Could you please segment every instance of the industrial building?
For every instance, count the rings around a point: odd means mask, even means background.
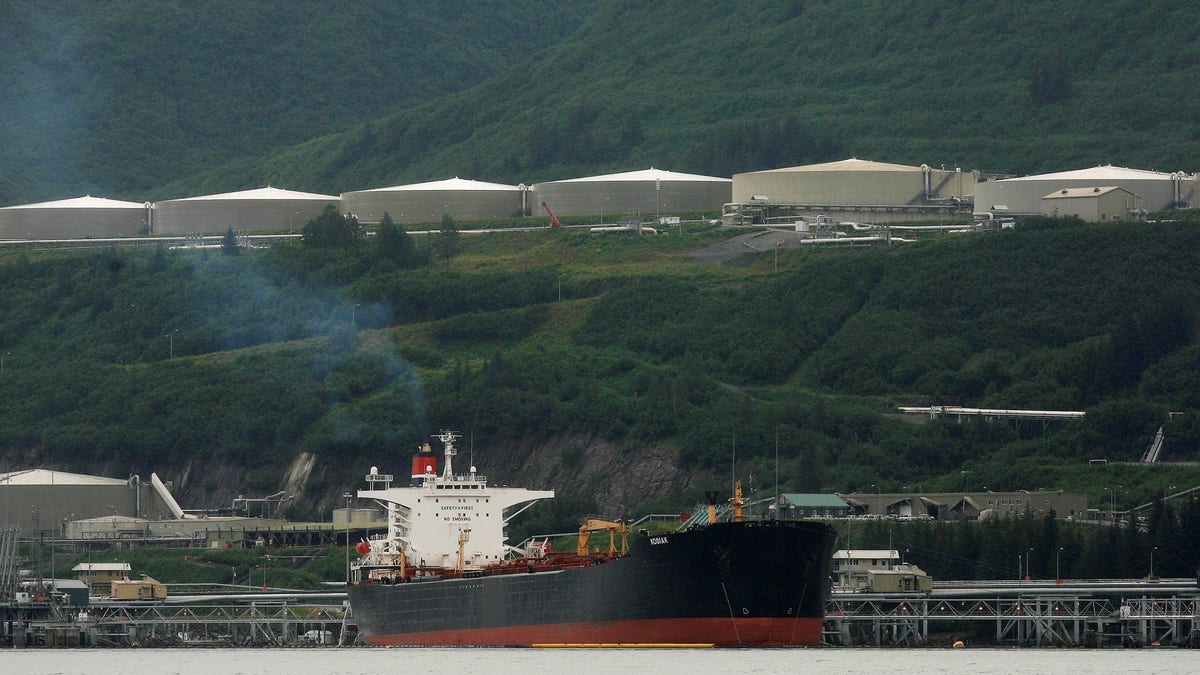
[[[533,210],[537,211],[544,202],[559,216],[572,215],[598,216],[602,224],[607,219],[616,222],[626,216],[639,215],[643,216],[690,212],[717,211],[730,200],[732,180],[724,178],[674,172],[652,168],[644,170],[539,183],[533,186]]]
[[[0,524],[19,527],[21,538],[41,536],[56,538],[64,536],[68,524],[77,520],[97,517],[162,518],[173,514],[172,506],[177,507],[167,488],[153,473],[148,482],[135,475],[125,480],[42,469],[32,469],[0,474]]]
[[[126,562],[93,562],[87,561],[75,565],[72,570],[76,575],[77,580],[87,585],[91,594],[109,596],[112,582],[128,581],[132,566]]]
[[[145,234],[147,230],[148,205],[89,196],[77,198],[0,208],[0,239],[61,239],[102,238]]]
[[[1088,222],[1103,222],[1135,219],[1137,214],[1142,213],[1141,198],[1121,187],[1107,186],[1088,188],[1064,188],[1042,197],[1042,215],[1057,217],[1073,216]]]
[[[235,231],[300,231],[307,223],[320,215],[329,204],[340,208],[340,197],[278,189],[269,186],[265,188],[157,202],[152,206],[150,231],[154,234],[184,235],[193,234],[220,234],[231,228]]]
[[[892,549],[840,549],[834,552],[832,574],[835,592],[861,592],[884,593],[927,592],[932,591],[932,578],[919,567],[902,561],[898,550]]]
[[[362,223],[374,224],[379,222],[386,212],[395,223],[438,222],[445,214],[456,220],[481,220],[518,217],[525,214],[523,200],[526,195],[526,187],[484,182],[455,177],[447,180],[350,192],[341,195],[344,211],[353,215]]]
[[[785,493],[780,495],[770,507],[774,512],[774,517],[782,519],[821,518],[844,518],[850,515],[851,509],[850,505],[838,496],[833,494],[817,493]]]
[[[788,223],[810,214],[868,224],[960,217],[970,218],[969,206],[977,182],[976,174],[958,169],[933,168],[927,165],[909,166],[852,158],[840,161],[735,174],[732,180],[732,202],[723,210],[723,219],[727,225]]]
[[[1040,215],[1044,213],[1043,198],[1065,189],[1118,187],[1140,198],[1140,203],[1134,212],[1125,212],[1118,220],[1135,220],[1146,212],[1191,206],[1200,202],[1200,194],[1197,190],[1195,175],[1182,172],[1166,173],[1106,165],[1070,171],[981,182],[976,186],[974,210],[976,218],[991,218],[1005,216]]]
[[[1081,520],[1088,517],[1087,498],[1084,494],[1059,491],[1038,491],[988,492],[931,493],[855,493],[838,495],[849,504],[854,515],[887,518],[947,520],[971,520],[1022,516],[1027,513],[1036,516],[1045,516],[1053,513],[1058,520]]]

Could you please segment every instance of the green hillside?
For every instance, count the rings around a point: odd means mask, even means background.
[[[1198,371],[1196,229],[1183,224],[1081,226],[1071,221],[1041,221],[1010,231],[938,239],[888,250],[782,251],[778,260],[749,258],[722,265],[696,263],[692,253],[728,235],[706,230],[639,238],[559,231],[464,236],[456,256],[427,262],[439,239],[392,247],[383,236],[338,247],[287,245],[230,256],[215,252],[141,248],[101,252],[6,252],[0,260],[0,468],[49,464],[65,470],[170,475],[191,505],[224,506],[230,494],[275,492],[303,452],[315,457],[315,469],[296,484],[295,515],[317,514],[378,461],[396,462],[437,427],[462,430],[481,449],[479,468],[504,483],[524,469],[533,448],[548,445],[554,462],[580,471],[599,443],[635,458],[651,447],[673,448],[686,479],[645,494],[636,509],[680,508],[694,502],[698,485],[722,485],[734,474],[761,488],[778,465],[784,490],[944,489],[1080,489],[1100,500],[1108,487],[1122,485],[1131,504],[1147,500],[1169,486],[1200,485],[1200,467],[1132,466],[1159,425],[1166,428],[1165,459],[1194,461],[1200,438]],[[1087,410],[1084,422],[1019,427],[1002,423],[907,422],[894,418],[895,406],[922,403]],[[593,475],[544,517],[568,521],[603,502],[608,481],[637,481],[637,461],[628,461],[630,475]],[[1108,467],[1089,467],[1096,456],[1110,459]]]
[[[944,164],[986,172],[1025,173],[1110,163],[1163,170],[1191,170],[1200,145],[1196,81],[1200,74],[1200,8],[1186,3],[1147,3],[1116,0],[1088,3],[917,0],[899,3],[886,0],[791,2],[603,2],[578,32],[478,86],[335,135],[300,145],[264,161],[245,159],[170,185],[169,194],[198,186],[230,188],[260,183],[267,176],[281,176],[291,185],[330,192],[455,175],[511,182],[530,182],[648,166],[719,175],[851,156],[906,163]]]
[[[91,194],[136,200],[154,190],[156,198],[183,195],[161,190],[163,182],[334,132],[478,84],[530,53],[570,34],[592,9],[592,3],[573,0],[446,3],[382,0],[336,3],[295,0],[224,1],[94,0],[0,1],[0,40],[5,46],[0,79],[0,205]],[[238,188],[289,184],[293,177],[269,172]]]

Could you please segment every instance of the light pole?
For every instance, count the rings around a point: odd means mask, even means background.
[[[1149,577],[1151,580],[1154,579],[1154,553],[1159,547],[1155,546],[1151,548],[1150,557],[1150,566]]]
[[[882,510],[881,487],[876,484],[870,484],[870,487],[876,488],[877,496],[877,513],[881,519],[883,517]]]
[[[346,548],[346,585],[350,585],[350,542],[349,538],[350,534],[350,507],[352,496],[349,491],[343,493],[342,497],[346,500],[346,512],[345,510],[346,526],[345,528],[346,534],[345,544]]]
[[[168,333],[169,343],[169,358],[173,360],[174,356],[174,352],[173,345],[174,335],[180,331],[178,329],[174,329]]]
[[[1023,568],[1023,564],[1022,562],[1023,558],[1022,554],[1018,554],[1018,566],[1017,570],[1018,572],[1017,579],[1019,584],[1022,582],[1023,578],[1022,572]]]
[[[1059,547],[1056,552],[1056,583],[1061,583],[1060,562],[1060,558],[1063,548]]]
[[[1110,495],[1110,509],[1109,516],[1110,522],[1114,519],[1115,509],[1115,497],[1113,489],[1105,486],[1104,490],[1108,491]]]

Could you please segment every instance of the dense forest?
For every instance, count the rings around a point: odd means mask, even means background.
[[[309,0],[189,1],[133,0],[0,1],[0,40],[6,47],[0,78],[0,205],[91,195],[137,200],[153,191],[156,199],[191,195],[158,190],[164,182],[323,136],[476,85],[575,30],[593,4],[577,0],[429,3],[406,0],[368,0],[333,4]],[[268,171],[237,189],[274,185],[293,188],[292,177]]]
[[[1200,8],[1186,3],[1149,3],[1120,0],[1086,3],[917,0],[718,2],[581,1],[472,3],[465,9],[412,2],[361,2],[335,7],[315,2],[0,2],[0,33],[10,50],[0,70],[0,204],[93,194],[140,201],[272,185],[325,193],[458,176],[516,184],[652,166],[715,175],[850,157],[1017,174],[1111,163],[1166,171],[1191,170],[1200,143],[1195,82],[1200,73]]]
[[[856,547],[891,548],[901,552],[906,560],[916,563],[936,579],[1012,579],[1027,573],[1032,579],[1148,578],[1153,554],[1153,576],[1183,578],[1196,576],[1200,550],[1200,503],[1193,499],[1176,503],[1159,501],[1131,526],[1103,527],[1065,522],[1052,517],[1027,517],[987,522],[928,523],[920,522],[900,524],[876,521],[861,527],[858,523],[842,527],[841,537]]]
[[[242,161],[170,185],[171,193],[203,186],[233,188],[261,182],[263,175],[286,176],[290,184],[326,193],[459,176],[517,184],[649,167],[715,175],[857,157],[912,165],[953,166],[990,173],[1016,174],[1081,168],[1106,163],[1167,171],[1192,170],[1200,145],[1195,79],[1200,75],[1200,7],[1115,0],[1082,4],[1039,0],[1021,3],[868,0],[820,2],[792,0],[746,3],[699,1],[600,2],[575,33],[480,85],[265,158]]]

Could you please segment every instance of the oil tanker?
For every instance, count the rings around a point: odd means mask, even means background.
[[[588,519],[581,528],[579,545],[571,551],[554,551],[549,539],[517,548],[504,544],[504,526],[510,519],[539,500],[554,497],[554,492],[492,486],[474,470],[456,476],[452,468],[457,433],[443,432],[436,437],[444,444],[444,465],[439,475],[435,455],[426,444],[413,458],[411,482],[401,488],[373,467],[357,497],[378,502],[387,512],[388,532],[359,542],[348,597],[361,640],[370,645],[455,646],[633,645],[803,646],[820,643],[835,533],[827,524],[800,521],[733,519],[716,523],[712,505],[708,524],[668,533],[630,533],[626,523]],[[588,548],[592,532],[608,531],[607,550]]]

